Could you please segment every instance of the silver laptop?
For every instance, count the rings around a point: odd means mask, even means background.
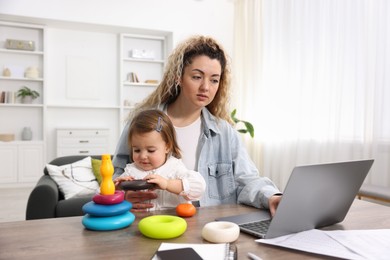
[[[233,222],[239,225],[241,231],[255,236],[261,238],[271,238],[330,225],[343,221],[374,161],[373,159],[365,160],[302,166],[295,167],[292,172],[287,184],[281,201],[272,220],[268,210],[260,210],[253,213],[217,218],[216,221],[228,221]]]

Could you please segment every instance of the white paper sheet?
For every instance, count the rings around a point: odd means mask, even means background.
[[[314,229],[272,239],[260,239],[255,241],[262,243],[300,250],[325,255],[349,259],[390,259],[390,229],[366,230],[329,231],[323,231]]]
[[[352,250],[366,259],[390,259],[390,229],[379,229],[377,230],[360,230],[338,231],[324,231],[326,234],[339,242],[351,250]]]

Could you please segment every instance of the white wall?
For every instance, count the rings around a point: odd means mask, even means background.
[[[169,31],[173,32],[173,42],[174,44],[192,34],[200,34],[211,35],[221,42],[231,55],[233,42],[233,0],[0,0],[0,15],[11,15],[69,21],[130,27],[146,29],[161,30]]]

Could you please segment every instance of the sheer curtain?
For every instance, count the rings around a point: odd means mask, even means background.
[[[255,139],[245,138],[245,142],[251,155],[262,175],[268,176],[283,190],[293,167],[299,165],[371,158],[376,160],[365,182],[390,187],[390,1],[384,0],[235,0],[235,37],[233,59],[234,91],[233,106],[237,108],[240,117],[252,122],[255,128]]]

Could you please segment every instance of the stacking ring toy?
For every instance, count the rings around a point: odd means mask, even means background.
[[[120,183],[120,185],[121,189],[126,190],[131,190],[135,191],[139,190],[150,189],[154,188],[156,185],[153,183],[149,183],[145,180],[133,180],[131,181],[125,181]]]
[[[235,241],[239,236],[240,230],[238,225],[232,222],[222,221],[217,221],[208,223],[203,227],[202,232],[202,237],[206,240],[213,243],[229,243]]]
[[[125,212],[124,214],[106,217],[98,217],[87,214],[82,218],[82,223],[86,228],[90,230],[101,231],[107,231],[121,229],[126,227],[130,225],[134,222],[135,218],[134,214],[130,212]]]
[[[138,227],[141,233],[145,236],[150,238],[159,239],[168,239],[177,237],[183,234],[186,230],[187,226],[187,222],[182,218],[176,216],[164,215],[155,215],[153,216],[145,217],[139,222]]]
[[[98,217],[106,217],[120,215],[125,213],[129,211],[132,207],[132,203],[131,203],[127,201],[122,201],[122,202],[118,204],[104,205],[98,204],[92,201],[89,202],[83,205],[82,209],[84,213],[92,215]]]
[[[94,195],[93,200],[95,203],[105,205],[117,204],[122,202],[123,200],[124,202],[124,194],[126,194],[122,191],[117,190],[114,194],[110,195],[106,195],[98,194]]]

